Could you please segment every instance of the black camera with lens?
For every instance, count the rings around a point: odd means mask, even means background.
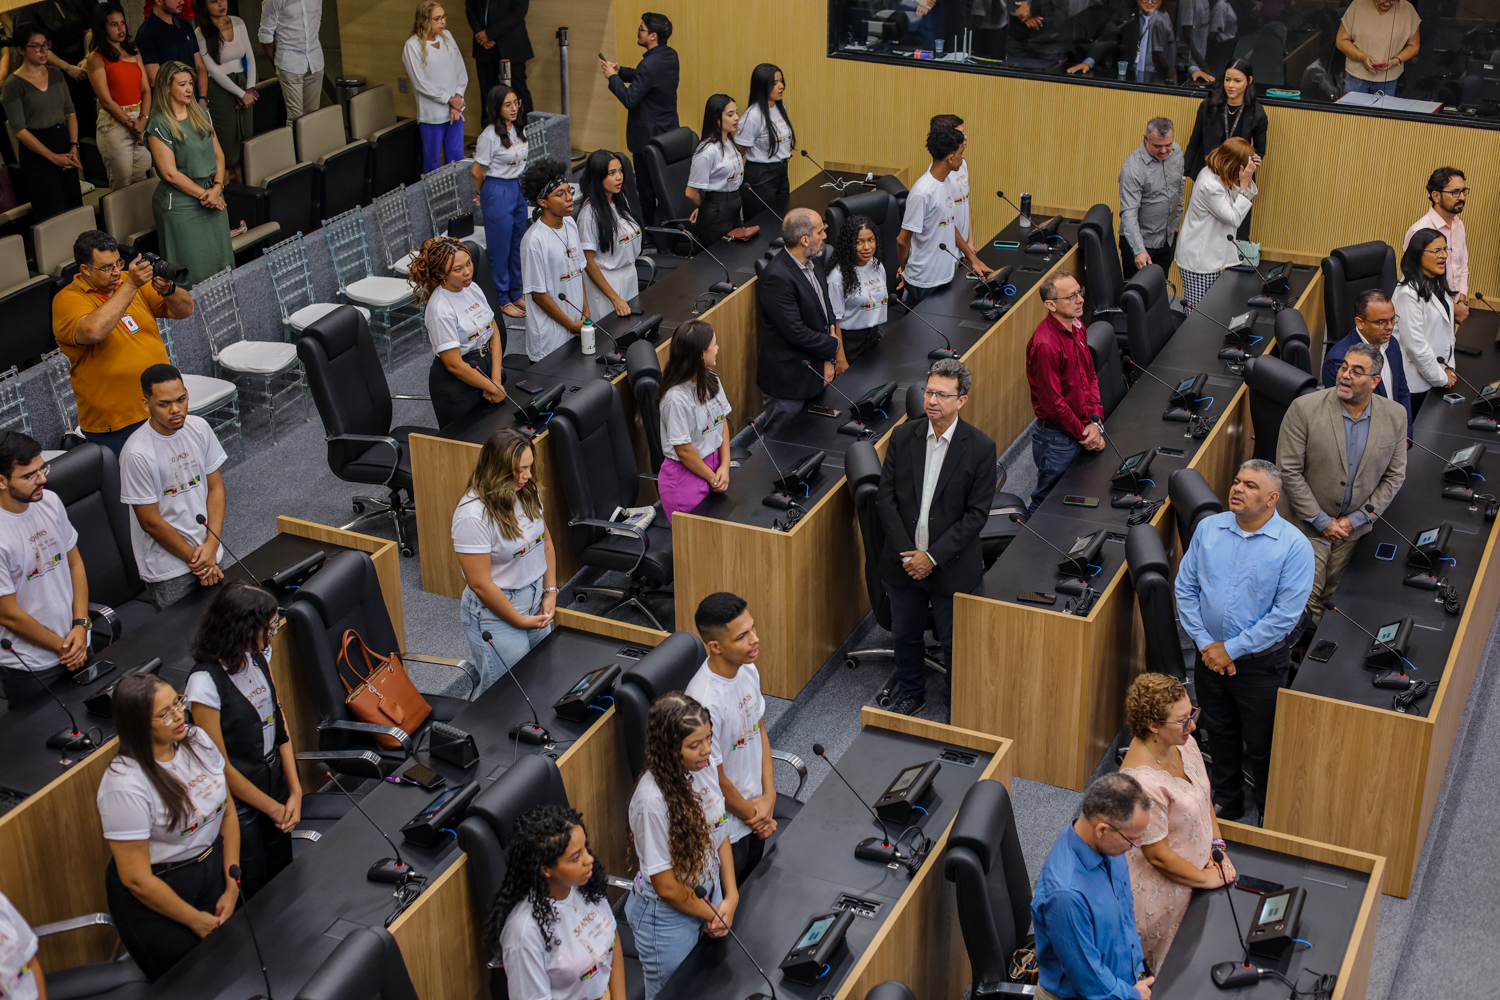
[[[149,252],[141,252],[141,258],[151,265],[154,277],[175,283],[180,283],[186,280],[189,271],[186,266],[167,261],[155,253]]]

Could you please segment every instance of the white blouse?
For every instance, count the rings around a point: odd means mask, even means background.
[[[856,284],[845,290],[842,269],[836,265],[828,267],[828,285],[829,297],[838,325],[845,330],[867,329],[885,322],[887,318],[888,300],[887,277],[885,267],[877,257],[855,269]]]
[[[419,122],[425,124],[446,124],[449,120],[449,99],[456,95],[463,95],[468,85],[468,73],[463,56],[450,32],[444,30],[435,40],[424,43],[414,34],[408,37],[403,49],[402,59],[416,97]],[[426,61],[421,57],[424,44],[426,48]]]
[[[1391,298],[1397,316],[1397,325],[1393,335],[1400,347],[1409,389],[1414,394],[1434,388],[1447,388],[1445,368],[1435,360],[1441,356],[1448,364],[1452,365],[1456,339],[1453,318],[1453,301],[1440,302],[1436,296],[1425,301],[1419,298],[1410,285],[1405,282],[1398,284]]]
[[[758,104],[750,104],[740,119],[735,138],[735,144],[745,149],[745,157],[749,162],[768,163],[787,160],[792,156],[791,141],[791,129],[786,120],[779,104],[770,104],[770,117],[774,132],[771,144],[771,152],[767,153],[766,116],[762,114]]]
[[[220,61],[216,62],[211,58],[201,29],[195,29],[198,47],[208,73],[220,87],[237,97],[243,97],[246,89],[255,88],[257,80],[255,60],[250,44],[250,35],[243,21],[231,15],[233,39],[221,42]],[[246,76],[246,88],[239,88],[227,74],[244,72]]]
[[[1253,180],[1248,191],[1241,191],[1238,187],[1228,188],[1212,169],[1204,167],[1195,180],[1190,201],[1183,219],[1175,256],[1179,268],[1199,273],[1216,273],[1239,262],[1238,252],[1226,237],[1232,237],[1251,208],[1251,199],[1259,192]]]
[[[688,186],[703,192],[738,191],[742,184],[744,169],[744,160],[732,140],[699,148],[692,156]]]

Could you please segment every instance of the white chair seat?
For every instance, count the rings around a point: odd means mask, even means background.
[[[234,383],[227,380],[192,374],[184,372],[183,381],[189,395],[189,413],[196,414],[215,408],[238,391]]]
[[[411,264],[418,254],[420,252],[415,250],[408,253],[396,261],[392,263],[391,270],[404,278],[409,276]]]
[[[338,303],[316,303],[304,307],[291,314],[287,321],[294,331],[300,332],[319,320],[335,309],[340,307]],[[370,310],[360,306],[354,306],[368,322],[370,318]]]
[[[49,463],[66,454],[66,450],[48,450],[44,449],[41,453],[41,457],[45,463]]]
[[[274,374],[287,369],[297,362],[295,345],[279,342],[253,341],[239,341],[221,351],[218,358],[219,364],[228,370],[249,374]]]
[[[472,242],[488,252],[487,241],[487,235],[482,223],[476,225],[472,234],[463,238],[464,242]]]
[[[369,276],[350,283],[344,290],[347,297],[354,301],[378,308],[389,308],[411,300],[414,296],[412,288],[405,280],[391,277]]]

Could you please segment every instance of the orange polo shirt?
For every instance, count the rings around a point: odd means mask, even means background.
[[[78,321],[107,302],[110,296],[93,290],[80,275],[55,295],[52,305],[54,335],[60,348],[71,362],[71,380],[77,403],[81,429],[93,433],[103,433],[124,428],[146,419],[139,382],[142,371],[154,364],[170,362],[156,320],[167,315],[163,297],[149,284],[139,289],[124,318],[99,343],[80,345],[74,340]]]

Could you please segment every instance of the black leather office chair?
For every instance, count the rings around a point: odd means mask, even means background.
[[[1171,570],[1167,553],[1157,529],[1148,523],[1129,526],[1126,541],[1126,561],[1139,606],[1145,637],[1147,669],[1186,680],[1186,672],[1178,637]]]
[[[909,191],[906,185],[892,174],[884,174],[875,179],[875,189],[891,194],[896,200],[899,208],[904,212]]]
[[[642,255],[636,263],[640,288],[644,290],[681,264],[686,258],[667,251],[658,246],[656,237],[648,233]],[[623,173],[623,185],[621,193],[632,216],[639,223],[644,225],[644,217],[640,206],[632,158],[629,154],[616,151],[611,154],[619,159]]]
[[[329,556],[323,566],[301,586],[285,613],[294,631],[298,663],[319,718],[317,756],[298,755],[299,759],[315,759],[343,773],[369,777],[388,775],[411,755],[431,720],[450,721],[468,704],[467,700],[436,695],[423,695],[432,708],[428,721],[411,731],[359,721],[345,701],[349,692],[341,680],[338,658],[346,630],[354,629],[371,649],[382,655],[399,654],[403,661],[440,665],[459,670],[476,686],[479,678],[477,669],[467,661],[403,651],[403,639],[395,634],[373,562],[367,553],[344,549]],[[392,736],[402,744],[398,750],[386,750],[378,745],[376,735]],[[358,685],[356,676],[345,675],[350,684]]]
[[[1126,320],[1128,353],[1136,365],[1147,367],[1175,332],[1180,320],[1171,310],[1165,274],[1159,265],[1151,264],[1136,273],[1126,284],[1121,295],[1121,304]]]
[[[1127,329],[1124,312],[1119,302],[1125,285],[1111,209],[1107,205],[1097,204],[1086,213],[1079,227],[1078,243],[1082,256],[1087,305],[1090,309],[1091,322],[1108,321],[1113,331],[1124,339]]]
[[[887,275],[887,287],[894,288],[896,284],[896,270],[899,264],[897,246],[903,214],[902,207],[890,192],[877,189],[838,198],[829,203],[825,220],[828,226],[827,244],[835,247],[845,221],[854,216],[866,216],[876,225],[881,256]]]
[[[317,163],[298,163],[292,127],[284,127],[249,138],[243,144],[244,183],[229,183],[222,192],[232,219],[247,222],[252,228],[275,221],[285,233],[317,230],[322,216],[320,202],[321,177]]]
[[[1170,475],[1168,481],[1168,494],[1176,520],[1179,540],[1185,552],[1197,527],[1203,519],[1223,511],[1223,504],[1201,473],[1194,469],[1176,469]]]
[[[976,782],[964,797],[950,831],[944,862],[945,877],[955,884],[960,925],[972,970],[971,996],[977,998],[1000,995],[1025,995],[1021,985],[1012,983],[1009,973],[1013,954],[1028,940],[1031,923],[1031,888],[1009,794],[1002,783],[987,779]]]
[[[685,195],[693,153],[698,143],[698,137],[694,131],[684,125],[653,137],[642,149],[642,159],[658,198],[656,225],[668,227],[689,225],[688,220],[695,208]]]
[[[1376,240],[1356,245],[1334,249],[1321,263],[1324,280],[1324,302],[1327,338],[1330,343],[1335,342],[1354,330],[1354,301],[1361,292],[1375,288],[1381,289],[1388,296],[1393,294],[1397,280],[1397,256],[1393,248],[1382,241]]]
[[[1249,393],[1249,400],[1254,436],[1254,457],[1275,462],[1280,427],[1288,408],[1296,398],[1317,389],[1317,380],[1312,374],[1274,357],[1262,356],[1246,360],[1244,367],[1244,377]]]
[[[44,971],[48,1000],[138,1000],[149,992],[150,986],[145,975],[130,957],[126,955],[115,960]],[[39,938],[96,926],[113,926],[111,914],[98,912],[32,928]]]
[[[399,947],[388,930],[382,927],[364,926],[350,931],[296,995],[296,1000],[419,1000]]]
[[[1123,364],[1120,355],[1117,334],[1108,319],[1098,319],[1087,327],[1086,337],[1099,386],[1101,410],[1106,419],[1124,397],[1129,388],[1125,379]]]
[[[645,743],[650,707],[661,696],[673,691],[684,691],[708,655],[700,639],[692,633],[674,632],[623,673],[616,687],[615,704],[624,724],[627,757],[634,775],[638,775],[645,769]],[[806,764],[797,755],[772,748],[772,758],[790,765],[798,774],[798,784],[790,795],[779,791],[773,817],[787,819],[794,817],[802,806],[796,797],[801,791],[807,776]]]
[[[625,587],[582,586],[575,588],[580,600],[592,592],[617,597],[618,601],[603,612],[606,616],[623,607],[633,607],[657,629],[666,631],[646,603],[651,597],[668,594],[673,577],[672,530],[658,505],[655,521],[644,530],[608,521],[616,508],[638,506],[641,486],[621,400],[612,383],[596,378],[559,404],[549,425],[565,497],[573,518],[570,522],[570,539],[575,555],[584,566],[625,573],[629,579]]]
[[[416,181],[421,175],[421,141],[418,121],[413,118],[397,118],[394,105],[394,92],[389,85],[381,84],[352,97],[347,108],[350,138],[368,140],[373,147],[370,197],[377,197],[403,184]]]
[[[120,482],[118,462],[113,452],[95,443],[83,443],[52,460],[47,489],[58,495],[79,535],[78,548],[84,562],[91,600],[89,606],[94,622],[91,646],[97,650],[157,614],[138,572],[131,542],[129,520],[135,514],[120,501]]]
[[[390,518],[403,557],[416,553],[406,522],[412,512],[412,471],[407,443],[410,433],[435,433],[434,429],[415,426],[392,426],[392,396],[365,317],[352,306],[342,305],[305,328],[296,345],[315,404],[324,425],[330,468],[339,479],[349,482],[384,486],[390,492],[387,498],[360,496],[352,502],[357,519],[342,527],[351,528],[373,518]]]
[[[317,165],[319,169],[319,198],[320,210],[324,218],[332,218],[352,208],[368,203],[373,167],[374,145],[363,139],[348,141],[343,107],[337,103],[306,114],[295,122],[293,128],[298,161]]]
[[[1305,318],[1299,310],[1287,308],[1278,312],[1275,317],[1275,337],[1280,358],[1310,374],[1313,373],[1310,337]]]
[[[911,989],[903,983],[897,980],[887,980],[871,988],[865,996],[865,1000],[916,1000],[915,995]]]
[[[665,455],[661,445],[660,417],[657,397],[663,370],[654,344],[644,340],[637,340],[626,348],[627,371],[638,414],[643,427],[653,479],[659,471]]]

